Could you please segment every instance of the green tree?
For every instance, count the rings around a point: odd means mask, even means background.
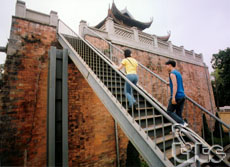
[[[0,64],[0,80],[2,76],[2,75],[4,72],[4,64]]]
[[[203,114],[202,117],[203,124],[201,133],[203,138],[207,141],[209,138],[210,140],[211,134],[211,133],[208,126],[205,114]]]
[[[223,129],[222,124],[218,123],[220,122],[216,120],[215,123],[214,133],[213,133],[215,137],[219,138],[224,137],[224,133]],[[220,119],[218,112],[216,112],[216,117]]]
[[[224,50],[220,50],[219,53],[215,54],[212,55],[212,59],[211,61],[214,72],[211,74],[213,75],[215,79],[212,83],[213,88],[216,102],[217,106],[223,106],[230,105],[230,48],[228,48]]]
[[[220,104],[219,104],[221,100],[220,97],[220,92],[224,93],[223,92],[223,81],[219,74],[219,71],[221,70],[217,69],[215,71],[211,73],[212,78],[213,76],[213,80],[211,80],[211,82],[212,86],[215,99],[215,103],[217,107],[218,111],[219,109]]]
[[[4,71],[4,64],[0,64],[0,90],[2,86],[2,82],[3,84],[2,80]]]

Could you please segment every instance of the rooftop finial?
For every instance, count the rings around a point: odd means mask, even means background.
[[[150,17],[150,21],[153,21],[153,17]]]

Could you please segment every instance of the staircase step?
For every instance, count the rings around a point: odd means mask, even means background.
[[[118,77],[116,81],[115,80],[115,79],[111,81],[111,79],[107,79],[107,76],[105,80],[104,78],[104,82],[108,83],[106,82],[114,84],[116,83],[119,84],[121,83],[123,86],[125,83],[125,82],[122,78],[121,81]],[[103,76],[100,76],[100,78],[103,78]]]
[[[124,83],[125,82],[124,79],[119,76],[117,74],[116,78],[115,76],[110,77],[112,76],[109,76],[105,75],[105,72],[103,76],[103,74],[99,74],[98,76],[99,78],[103,78],[107,81],[109,81],[110,83],[112,77],[112,81],[116,79],[120,81],[120,78],[121,78],[121,81]],[[106,80],[106,79],[107,79],[108,80]]]
[[[170,134],[169,134],[164,137],[163,136],[161,137],[156,138],[156,144],[159,144],[164,142],[165,141],[173,140],[173,136],[171,132]],[[154,137],[150,138],[153,140],[154,140]]]
[[[171,147],[170,149],[166,150],[166,157],[169,159],[173,158],[172,149],[174,148]],[[180,154],[181,154],[181,147],[177,146],[176,147],[176,156]]]
[[[158,136],[156,141],[153,142],[156,142],[157,145],[161,151],[164,151],[164,149],[166,150],[171,148],[174,141],[177,142],[178,142],[177,138],[173,138],[172,134],[171,136],[169,136],[170,132],[166,134],[164,138],[162,135],[159,137]]]
[[[128,103],[128,101],[124,94],[123,93],[122,99],[123,100],[119,102],[125,103],[127,101]],[[137,101],[141,104],[145,103],[144,102],[144,99],[140,99]],[[118,95],[119,96],[118,99],[119,101],[121,96],[119,95]],[[116,94],[116,92],[112,92],[115,94]]]
[[[158,125],[162,123],[162,117],[163,119],[162,115],[153,115],[153,112],[149,110],[148,109],[147,114],[143,109],[142,112],[138,113],[140,112],[136,112],[134,113],[135,121],[143,128],[147,127],[145,126],[150,126],[156,124],[154,125]],[[140,118],[139,116],[140,113]]]
[[[165,136],[165,141],[172,140],[173,138],[173,134],[171,133]],[[162,137],[158,137],[156,140],[157,145],[158,144],[163,142],[164,140],[163,135]],[[154,137],[150,138],[153,140],[154,140]],[[177,139],[177,137],[174,137],[174,139]],[[185,136],[183,133],[182,136]]]
[[[162,117],[162,115],[149,115],[145,116],[141,116],[140,119],[138,116],[136,117],[135,118],[136,121],[141,120],[151,119],[158,118]]]
[[[150,131],[155,129],[159,129],[162,128],[162,124],[158,125],[154,125],[156,126],[152,125],[151,125],[147,128],[143,128],[144,131],[148,131],[146,130]],[[171,126],[173,124],[171,123],[164,123],[163,126],[164,128],[167,127]]]
[[[111,89],[111,88],[114,89],[124,89],[123,85],[121,88],[120,85],[111,85],[111,83],[109,83],[107,87]],[[107,84],[106,81],[105,83]]]
[[[178,140],[175,136],[175,140],[171,130],[172,123],[168,123],[163,114],[162,116],[161,113],[163,111],[158,111],[158,109],[153,107],[153,103],[147,101],[143,95],[138,91],[134,89],[133,94],[138,103],[137,111],[132,113],[136,122],[139,123],[142,128],[150,138],[156,142],[157,146],[173,164],[175,161],[172,154],[172,146],[173,141],[177,141]],[[88,65],[113,94],[122,105],[126,108],[128,103],[125,97],[124,92],[124,87],[125,81],[123,78],[123,74],[118,73],[112,68],[110,66],[104,59],[97,54],[91,46],[89,46],[83,41],[75,38],[73,39],[68,37],[68,41],[72,44],[75,49],[80,55]],[[157,88],[160,86],[160,82],[157,83],[153,80],[154,88],[153,94],[154,98],[158,100],[163,103],[162,94],[161,90]],[[184,154],[181,154],[181,147],[176,145],[176,156],[183,158]],[[132,131],[126,131],[130,136],[133,135]],[[61,140],[57,139],[56,144],[61,144]],[[143,147],[139,144],[140,151],[145,152],[141,147]],[[135,141],[138,146],[140,140],[139,141]],[[142,87],[139,87],[141,92]],[[145,90],[142,92],[146,94]],[[144,75],[139,77],[145,77]],[[149,160],[151,160],[151,156]],[[140,115],[140,117],[137,116]]]
[[[145,110],[154,109],[154,107],[139,107],[141,108],[137,108],[137,110]]]

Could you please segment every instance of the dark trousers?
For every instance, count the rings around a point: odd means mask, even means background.
[[[171,97],[168,104],[167,113],[178,123],[183,124],[184,122],[184,120],[182,119],[182,115],[185,99],[186,98],[176,99],[176,103],[178,103],[174,105],[173,103],[172,105],[172,99]],[[177,110],[176,111],[176,112],[173,111]]]

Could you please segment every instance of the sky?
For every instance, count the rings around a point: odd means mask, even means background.
[[[146,29],[144,32],[161,36],[167,35],[167,31],[171,31],[171,36],[169,40],[171,41],[173,45],[182,46],[187,50],[194,50],[196,54],[202,53],[203,55],[205,64],[209,67],[209,71],[212,71],[211,64],[210,62],[213,54],[230,47],[230,0],[150,0],[114,0],[115,4],[120,11],[126,7],[135,19],[144,22],[150,21],[150,18],[153,18],[153,22],[150,28]],[[86,20],[89,26],[95,26],[107,16],[107,12],[113,1],[113,0],[38,0],[23,0],[26,4],[26,8],[44,13],[49,14],[51,10],[58,12],[58,17],[74,30],[78,33],[78,27],[81,20]],[[15,8],[16,0],[1,0],[0,13],[0,46],[6,46],[7,42],[9,38],[12,16],[15,15]],[[5,63],[5,54],[0,53],[0,64]]]

